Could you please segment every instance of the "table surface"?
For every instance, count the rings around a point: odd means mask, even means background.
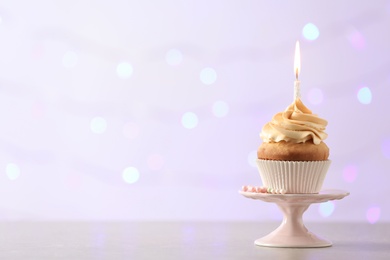
[[[372,225],[367,223],[309,223],[305,226],[315,234],[325,237],[333,242],[333,246],[325,248],[273,248],[254,246],[254,240],[263,236],[274,230],[280,224],[276,223],[251,222],[105,222],[0,222],[0,259],[120,259],[282,259],[390,259],[390,223],[377,223]]]

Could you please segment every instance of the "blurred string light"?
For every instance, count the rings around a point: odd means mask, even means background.
[[[129,103],[131,113],[134,117],[139,119],[143,118],[147,118],[149,115],[149,110],[150,110],[148,106],[145,102],[139,101],[135,101],[130,104]]]
[[[357,166],[350,164],[352,165],[347,165],[343,170],[343,177],[346,182],[350,183],[354,182],[357,176],[358,169]]]
[[[6,166],[6,174],[10,181],[11,180],[16,180],[20,175],[20,169],[18,165],[13,163],[8,163]]]
[[[125,79],[129,78],[131,77],[133,73],[133,69],[132,65],[128,62],[122,62],[118,64],[117,69],[117,74],[120,78]]]
[[[123,170],[122,177],[125,182],[129,184],[132,184],[138,181],[140,176],[138,169],[134,167],[128,167]]]
[[[212,111],[214,115],[214,116],[219,117],[219,118],[224,117],[228,114],[229,110],[229,107],[227,103],[223,101],[217,101],[213,104],[212,109]]]
[[[319,28],[318,30],[317,26],[312,23],[307,23],[303,28],[302,33],[305,39],[312,41],[317,39],[318,38],[320,33],[319,32]]]
[[[208,68],[203,68],[200,73],[200,79],[202,83],[206,85],[210,85],[214,83],[217,79],[217,74],[215,70],[213,68],[207,67]]]
[[[179,50],[175,49],[171,49],[166,53],[165,58],[166,62],[170,65],[172,66],[176,66],[180,64],[181,63],[183,58],[182,54]]]
[[[334,202],[330,201],[327,202],[323,203],[322,202],[319,206],[319,211],[320,215],[324,217],[328,217],[334,212],[335,206]]]
[[[123,135],[128,139],[134,139],[139,135],[140,131],[140,129],[138,125],[134,123],[128,122],[130,123],[126,123],[123,128]]]
[[[91,131],[98,134],[101,134],[105,132],[107,128],[107,123],[105,119],[101,117],[95,117],[91,120],[90,127]]]
[[[188,129],[192,129],[196,127],[198,124],[198,118],[196,114],[192,112],[187,112],[182,116],[182,120],[181,121],[183,126]]]
[[[381,213],[381,209],[378,207],[371,207],[367,210],[366,214],[366,218],[369,223],[373,224],[377,222],[380,218]]]
[[[355,29],[353,29],[347,34],[347,38],[350,43],[354,49],[361,50],[363,50],[366,46],[366,42],[364,37],[360,32]]]
[[[382,152],[385,158],[390,159],[390,138],[386,138],[388,139],[383,140],[381,148],[382,148]]]
[[[357,97],[360,103],[365,104],[370,104],[372,100],[372,94],[370,88],[366,87],[361,87],[358,92]]]
[[[37,119],[43,118],[45,115],[45,107],[44,103],[40,102],[36,102],[32,104],[31,111],[32,116]]]
[[[323,93],[321,89],[317,88],[313,88],[309,90],[308,95],[308,100],[311,104],[316,105],[318,105],[322,103],[323,101]]]
[[[254,150],[249,153],[247,158],[249,165],[255,168],[257,167],[256,161],[257,157],[257,150]]]
[[[159,154],[153,154],[148,157],[148,166],[150,170],[152,170],[157,171],[162,169],[164,165],[164,158]]]
[[[68,51],[63,55],[62,62],[63,66],[66,68],[72,68],[76,66],[78,59],[78,57],[76,53],[72,51]]]

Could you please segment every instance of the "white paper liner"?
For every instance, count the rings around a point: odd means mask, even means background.
[[[257,159],[256,161],[264,187],[274,189],[283,190],[287,193],[318,193],[321,189],[322,185],[331,162],[330,160],[318,161],[285,161],[265,160]]]

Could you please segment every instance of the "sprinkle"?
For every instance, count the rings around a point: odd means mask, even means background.
[[[242,191],[247,192],[260,193],[277,194],[285,194],[288,192],[284,189],[279,189],[269,188],[262,186],[258,186],[244,185],[246,186],[242,186]]]

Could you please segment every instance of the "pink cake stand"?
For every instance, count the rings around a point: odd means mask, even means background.
[[[266,236],[256,240],[255,244],[260,246],[273,247],[327,247],[332,245],[331,242],[316,235],[311,232],[304,226],[302,216],[311,204],[316,203],[320,203],[332,200],[339,200],[349,195],[349,192],[340,190],[325,190],[315,194],[277,194],[259,193],[239,191],[239,193],[248,198],[269,202],[276,203],[283,213],[284,217],[280,226],[272,232]]]

